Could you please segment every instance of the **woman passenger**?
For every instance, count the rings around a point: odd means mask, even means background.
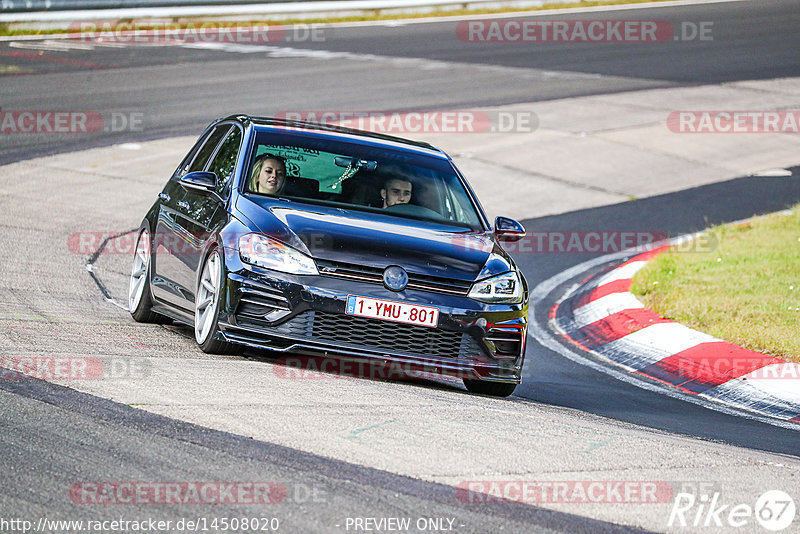
[[[263,154],[256,159],[253,167],[250,179],[250,190],[257,193],[274,195],[282,192],[286,181],[286,167],[284,158],[270,154]]]

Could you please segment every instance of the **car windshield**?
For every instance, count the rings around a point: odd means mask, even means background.
[[[248,194],[277,196],[283,198],[362,211],[378,212],[399,217],[428,220],[478,230],[482,229],[481,218],[463,184],[448,160],[392,147],[368,145],[326,138],[261,131],[256,136],[255,146],[245,178],[244,191]]]

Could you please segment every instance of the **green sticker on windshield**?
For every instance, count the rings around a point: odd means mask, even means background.
[[[341,193],[342,177],[346,170],[336,165],[335,160],[336,155],[308,148],[279,145],[260,145],[257,151],[257,156],[266,153],[283,157],[286,161],[287,176],[298,177],[319,181],[319,191],[331,193]]]

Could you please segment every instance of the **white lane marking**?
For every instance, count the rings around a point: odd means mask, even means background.
[[[796,378],[794,384],[790,383],[779,386],[775,384],[764,384],[764,382],[774,382],[776,379],[760,380],[744,380],[740,377],[717,386],[701,394],[709,399],[732,406],[742,407],[748,410],[762,413],[766,412],[776,417],[787,420],[797,415],[800,405],[800,399],[796,399],[797,391]],[[788,385],[788,390],[783,388]]]
[[[118,148],[128,150],[140,150],[143,146],[137,143],[123,143],[115,146]]]
[[[164,41],[140,42],[130,42],[103,37],[99,37],[90,41],[94,46],[113,48],[125,48],[130,46],[145,47],[156,47],[177,46],[178,43],[166,40]]]
[[[236,43],[197,42],[185,43],[175,42],[184,48],[211,50],[219,50],[229,52],[247,53],[272,52],[279,48],[274,46],[266,45],[247,45]]]
[[[143,47],[187,46],[183,43],[174,41],[131,42],[112,40],[104,40],[103,38],[91,39],[80,38],[72,40],[53,40],[49,39],[40,42],[28,40],[17,40],[9,42],[8,46],[11,48],[56,52],[85,51],[94,51],[97,47],[110,48]]]
[[[225,52],[249,54],[259,52],[265,52],[270,58],[303,58],[325,60],[341,59],[356,61],[390,63],[401,68],[412,68],[420,70],[449,70],[455,68],[468,68],[518,76],[527,79],[540,80],[563,79],[599,79],[604,75],[569,71],[554,71],[542,69],[514,67],[445,61],[422,58],[411,58],[352,52],[315,49],[305,49],[282,46],[208,42],[200,43],[176,43],[180,46],[187,48],[224,51]]]
[[[644,305],[631,293],[626,292],[624,293],[613,293],[590,302],[574,310],[573,328],[577,330],[604,318],[624,310],[644,308]]]
[[[619,280],[631,279],[643,268],[647,265],[648,261],[646,260],[640,260],[638,261],[634,261],[615,269],[600,279],[596,285],[598,287]]]
[[[754,176],[761,177],[788,177],[792,176],[792,171],[785,169],[768,169],[766,170],[760,171],[754,174]]]
[[[606,344],[596,350],[609,359],[636,371],[656,362],[679,353],[703,343],[716,342],[721,341],[706,334],[695,331],[679,323],[658,323],[649,326]]]
[[[740,378],[745,380],[768,393],[797,404],[800,406],[800,364],[789,362],[772,364],[748,373]]]
[[[25,49],[47,51],[60,51],[83,50],[94,50],[94,45],[91,43],[60,40],[52,40],[48,39],[40,42],[27,42],[13,41],[8,44],[9,48]]]
[[[664,352],[667,356],[674,355],[689,349],[702,343],[720,342],[721,340],[707,334],[696,331],[682,324],[674,323],[658,323],[644,328],[615,341],[625,342],[643,347],[655,348]]]
[[[733,408],[719,401],[684,393],[670,386],[651,381],[623,370],[615,364],[604,363],[573,351],[560,343],[555,332],[564,333],[554,321],[550,321],[551,329],[537,320],[535,313],[531,313],[528,332],[539,344],[571,361],[591,368],[635,387],[690,403],[728,415],[744,418],[800,432],[800,425],[790,422],[745,411],[741,408]],[[542,302],[558,287],[597,266],[634,255],[632,251],[611,254],[588,260],[562,272],[538,284],[532,291],[530,297],[531,302]],[[568,297],[575,288],[574,286],[565,293],[564,297]]]

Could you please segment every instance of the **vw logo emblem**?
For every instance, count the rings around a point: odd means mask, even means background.
[[[395,291],[400,291],[404,289],[408,282],[408,276],[406,272],[402,267],[396,266],[391,266],[386,268],[383,274],[383,281],[386,288]]]

